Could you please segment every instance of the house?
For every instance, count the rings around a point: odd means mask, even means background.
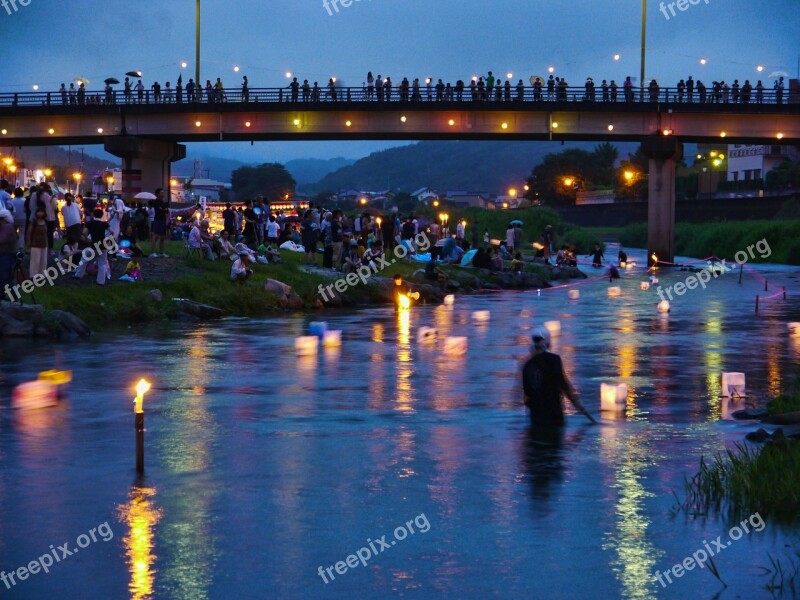
[[[493,209],[497,207],[497,203],[493,200],[489,194],[460,191],[448,191],[446,194],[446,200],[459,208],[474,207]]]
[[[439,195],[435,191],[428,187],[423,187],[411,193],[410,196],[420,202],[425,204],[429,204],[435,200],[439,200]]]

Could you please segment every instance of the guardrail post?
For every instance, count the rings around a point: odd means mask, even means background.
[[[51,94],[52,93],[48,92],[46,98],[46,103],[49,107],[51,103]]]
[[[283,102],[283,89],[279,89],[279,96],[278,100],[279,102]]]

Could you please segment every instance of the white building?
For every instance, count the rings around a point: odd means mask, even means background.
[[[429,204],[435,200],[439,200],[439,196],[435,191],[428,187],[423,187],[411,193],[411,197],[416,199],[420,202],[425,204]]]
[[[796,160],[798,155],[797,148],[783,145],[728,145],[728,170],[727,177],[728,181],[747,181],[763,179],[768,172],[787,160]]]

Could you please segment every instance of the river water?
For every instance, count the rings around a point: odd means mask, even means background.
[[[7,574],[54,550],[60,562],[0,592],[8,598],[521,598],[713,598],[723,587],[707,569],[693,569],[663,586],[654,578],[716,538],[728,539],[729,522],[671,513],[685,476],[695,473],[700,458],[734,445],[754,426],[726,419],[731,406],[720,398],[720,372],[744,371],[750,398],[778,393],[800,360],[800,335],[790,335],[786,322],[800,320],[800,279],[796,268],[769,266],[756,269],[770,284],[746,272],[741,286],[734,271],[676,299],[668,316],[657,313],[657,292],[639,289],[648,276],[642,269],[627,270],[619,282],[590,281],[568,288],[459,297],[453,307],[414,306],[408,314],[381,307],[325,316],[329,328],[343,330],[343,347],[297,358],[292,343],[315,317],[240,319],[140,333],[98,335],[89,342],[2,344],[3,379],[0,388],[0,565]],[[561,445],[551,446],[534,437],[518,391],[518,362],[526,353],[532,327],[549,320],[560,320],[562,332],[552,341],[589,410],[599,416],[600,382],[628,384],[627,413],[603,413],[600,426],[572,414]],[[760,568],[797,540],[795,534],[765,520],[767,526],[727,545],[714,562],[729,587],[720,598],[769,598]],[[75,378],[61,408],[28,412],[9,408],[12,387],[48,368],[71,369]],[[139,480],[134,471],[133,387],[141,376],[154,384],[146,398],[146,475]],[[468,338],[468,351],[455,356],[416,343],[421,325]],[[336,564],[371,544],[378,554],[338,574]],[[765,300],[755,315],[755,295],[768,296],[785,285],[790,296]],[[661,286],[684,280],[689,273],[661,270]],[[490,321],[476,324],[471,315],[476,310],[490,310]],[[96,541],[78,537],[97,527]],[[609,297],[609,285],[621,287],[620,297]],[[569,299],[568,289],[580,290],[580,299]]]

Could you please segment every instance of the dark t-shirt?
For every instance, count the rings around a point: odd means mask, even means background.
[[[531,411],[531,419],[534,423],[542,425],[560,426],[564,424],[564,418],[561,399],[561,394],[565,393],[568,389],[561,359],[558,355],[548,352],[533,355],[525,364],[522,372],[524,393],[526,398],[526,403]]]
[[[93,219],[93,220],[87,223],[86,226],[89,232],[92,241],[96,243],[100,242],[104,239],[106,231],[109,227],[108,223],[97,219]]]
[[[236,225],[235,211],[232,209],[226,209],[222,211],[222,215],[224,222],[224,228],[227,230],[235,229]]]
[[[166,204],[161,200],[155,200],[152,204],[154,211],[154,222],[167,222],[168,208]]]
[[[243,215],[245,222],[244,230],[246,235],[251,236],[255,234],[255,223],[258,219],[257,213],[251,208],[245,208]]]

